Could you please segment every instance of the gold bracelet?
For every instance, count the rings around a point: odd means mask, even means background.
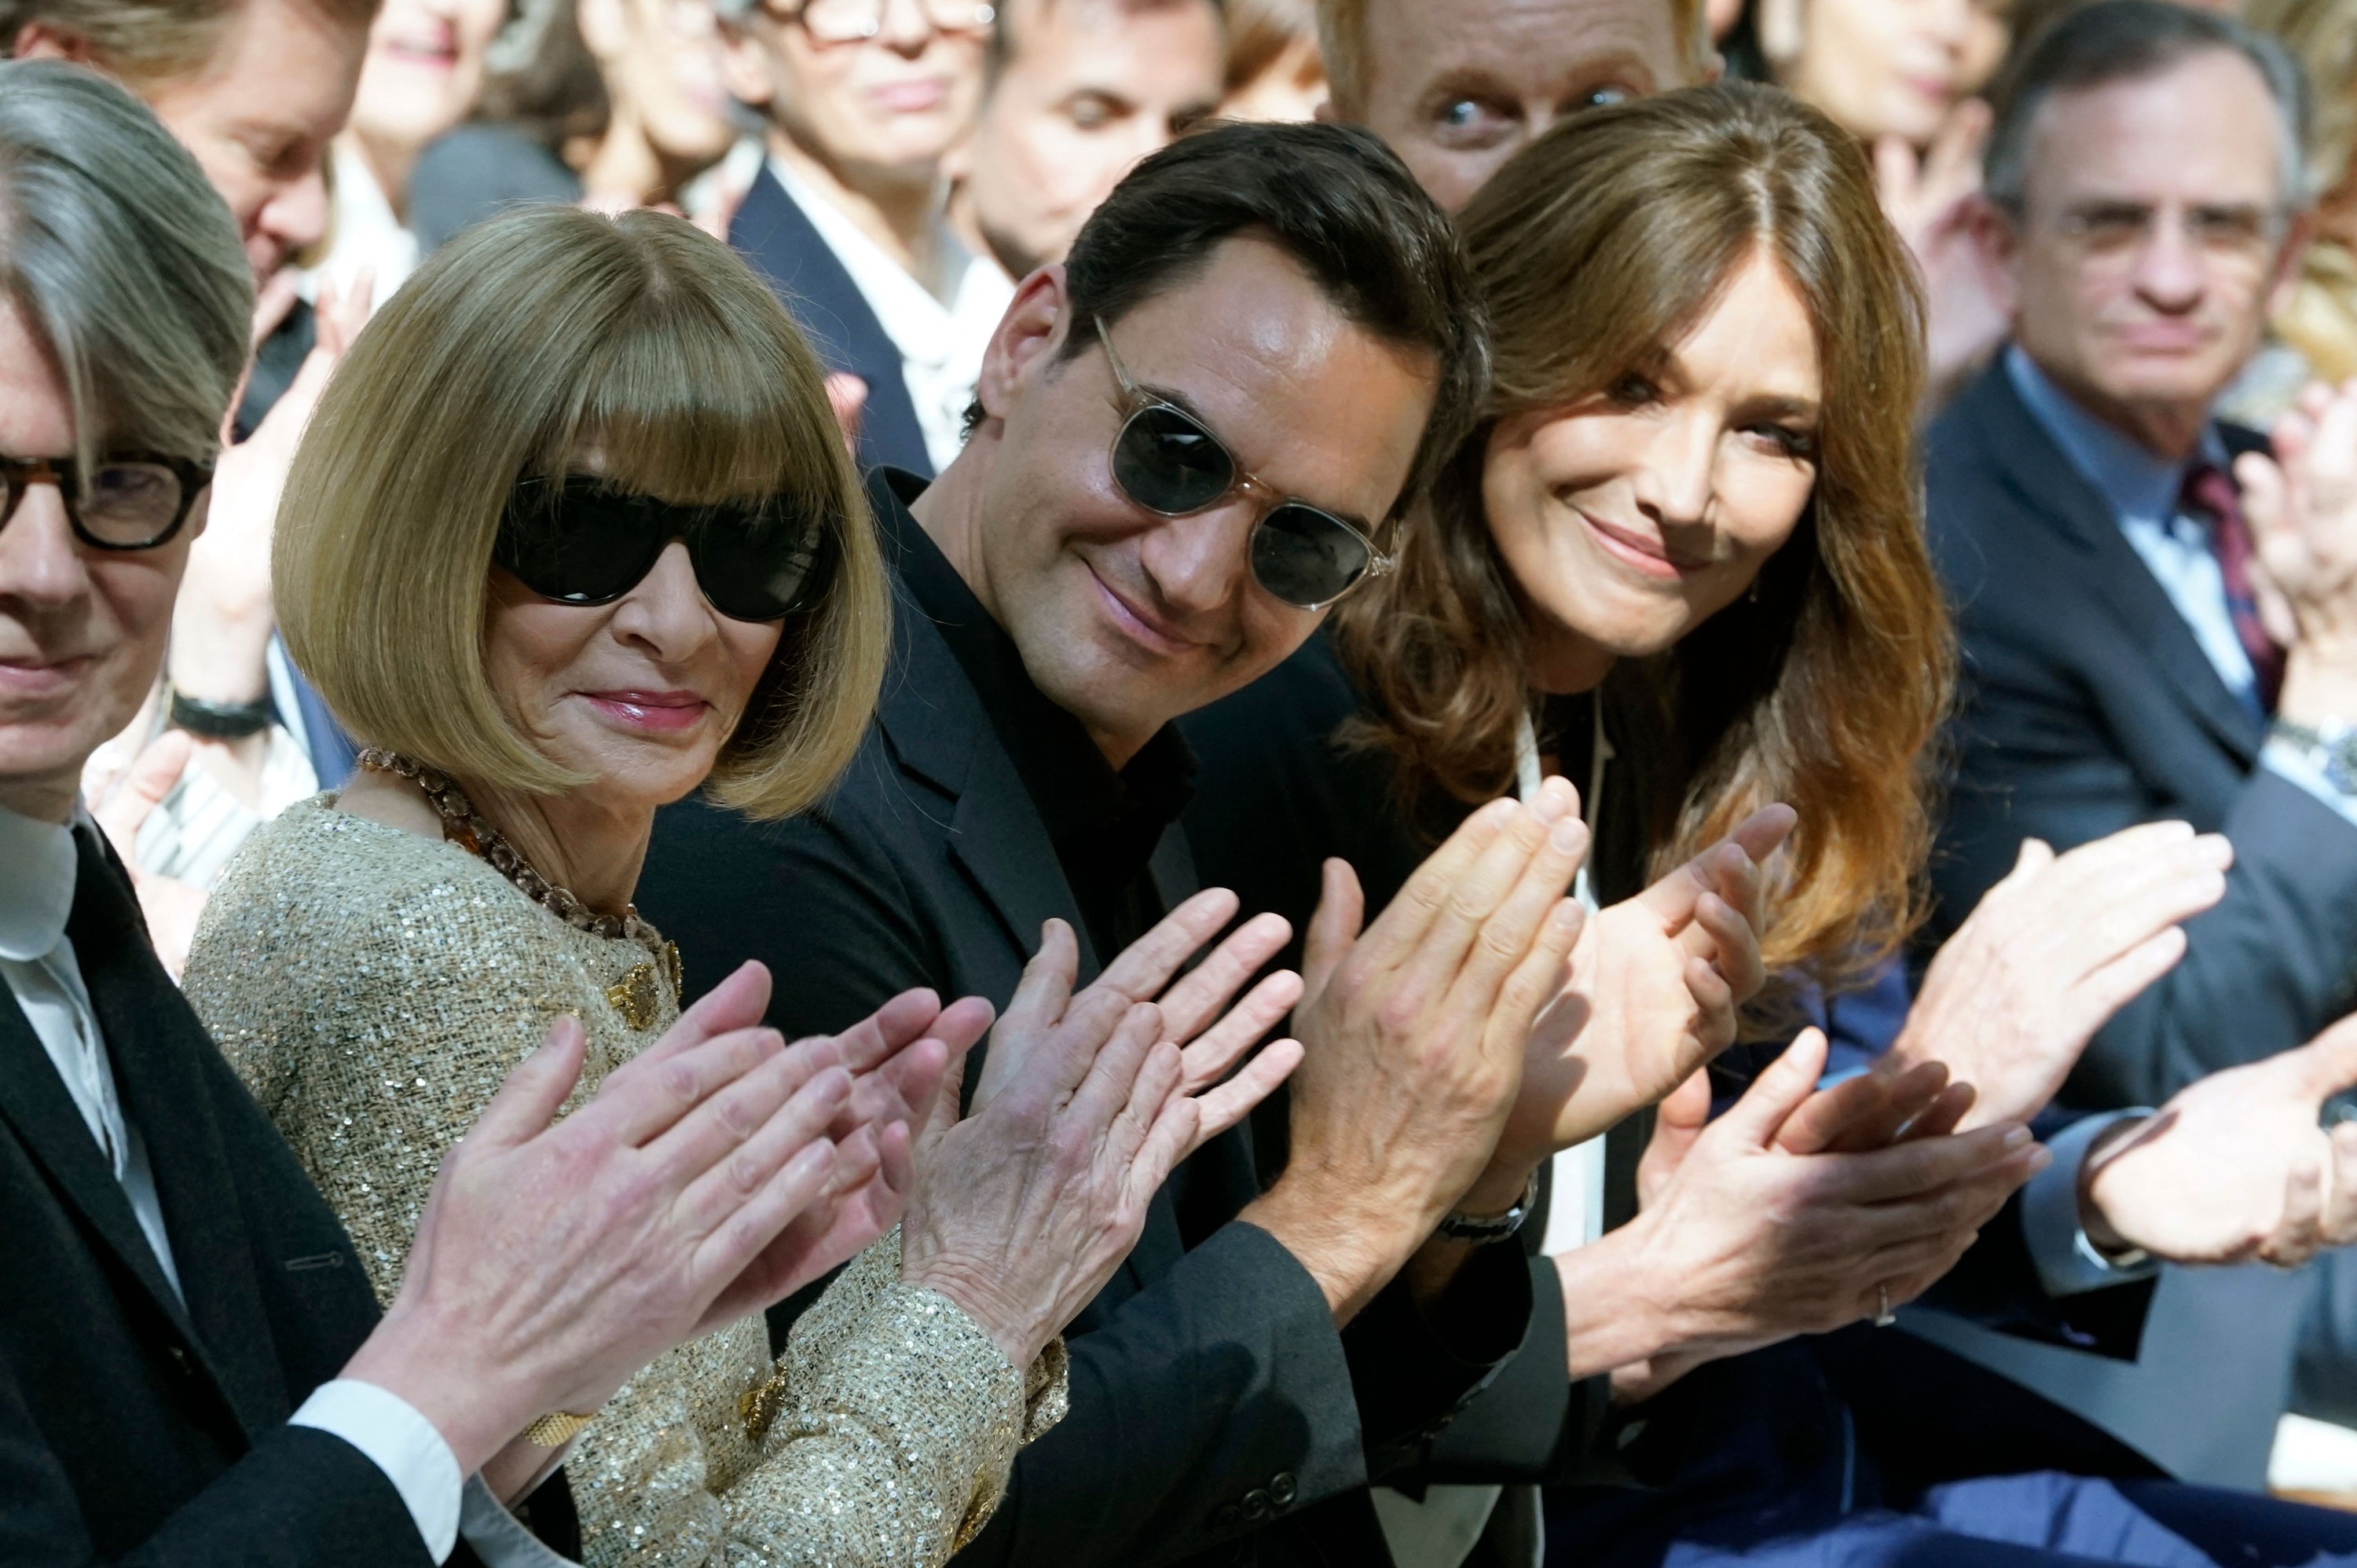
[[[593,1421],[597,1412],[579,1414],[560,1411],[544,1414],[524,1429],[522,1435],[526,1442],[546,1448],[559,1448],[568,1442]]]

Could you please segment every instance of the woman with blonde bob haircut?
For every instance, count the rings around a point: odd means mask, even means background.
[[[673,217],[543,209],[491,220],[435,256],[361,332],[307,430],[283,499],[274,571],[288,648],[366,750],[349,786],[291,809],[247,841],[211,898],[187,969],[188,995],[352,1235],[379,1297],[392,1299],[441,1160],[558,1013],[578,1017],[588,1038],[576,1105],[678,1018],[683,958],[631,907],[657,808],[703,786],[744,812],[775,819],[811,804],[847,764],[876,703],[888,640],[887,583],[874,527],[812,352],[775,298],[727,248]],[[990,1023],[989,1006],[913,991],[820,1047],[813,1079],[830,1094],[823,1196],[764,1256],[795,1290],[854,1257],[774,1360],[760,1316],[722,1325],[652,1363],[597,1412],[549,1412],[511,1446],[548,1471],[564,1460],[588,1564],[936,1564],[989,1518],[1016,1450],[1062,1411],[1061,1304],[1077,1281],[1090,1295],[1134,1244],[1144,1211],[1107,1194],[1158,1185],[1191,1133],[1175,1050],[1134,1019],[1066,1027],[1013,1050],[1008,1092],[958,1120],[953,1061]],[[1093,1150],[1025,1187],[1042,1226],[1027,1251],[988,1237],[904,1266],[897,1220],[930,1220],[914,1161],[920,1133],[931,1170],[974,1159],[1021,1173],[1059,1147]],[[1017,1350],[985,1324],[1011,1301],[1048,1326]]]

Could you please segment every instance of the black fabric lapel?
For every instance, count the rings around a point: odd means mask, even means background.
[[[2160,670],[2185,706],[2247,767],[2255,760],[2264,737],[2264,723],[2227,688],[2168,594],[2121,532],[2114,514],[2019,399],[2001,362],[1986,374],[1973,395],[1979,404],[1970,415],[1981,432],[1988,459],[2026,513],[2040,517],[2093,558],[2092,585],[2122,623],[2131,647],[2141,650]]]
[[[68,929],[113,1067],[123,1112],[145,1143],[187,1305],[183,1324],[193,1325],[192,1342],[249,1434],[283,1422],[292,1411],[253,1270],[253,1251],[235,1195],[241,1188],[222,1137],[203,1058],[217,1049],[181,993],[157,961],[129,888],[87,830],[75,834],[81,853],[75,900]],[[122,1211],[153,1290],[172,1300],[125,1201]],[[98,1167],[119,1202],[122,1191],[101,1163]]]

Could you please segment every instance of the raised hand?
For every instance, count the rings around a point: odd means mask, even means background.
[[[1052,920],[998,1028],[1027,1042],[1013,1070],[998,1070],[996,1045],[971,1114],[927,1140],[902,1236],[903,1280],[950,1296],[976,1321],[1018,1369],[1028,1366],[1045,1344],[1101,1290],[1141,1234],[1150,1200],[1195,1140],[1203,1103],[1186,1091],[1183,1062],[1159,1009],[1103,984],[1071,994],[1078,949],[1068,926]]]
[[[469,1133],[446,1155],[405,1264],[403,1283],[384,1319],[342,1372],[393,1391],[428,1418],[450,1445],[462,1474],[473,1472],[541,1413],[593,1411],[638,1369],[668,1348],[778,1298],[762,1256],[780,1233],[830,1185],[836,1154],[824,1131],[853,1090],[832,1039],[789,1047],[759,1024],[770,994],[767,971],[749,963],[693,1006],[654,1048],[608,1076],[589,1103],[551,1125],[581,1071],[586,1039],[576,1019],[558,1019],[542,1047],[513,1071]]]
[[[2010,1194],[2050,1158],[2018,1124],[1953,1135],[1938,1125],[1957,1102],[1926,1075],[1908,1086],[1925,1134],[1869,1153],[1795,1153],[1781,1142],[1789,1131],[1803,1146],[1837,1144],[1857,1125],[1887,1120],[1896,1088],[1872,1084],[1829,1101],[1814,1087],[1826,1058],[1824,1035],[1810,1029],[1765,1070],[1733,1108],[1707,1124],[1707,1085],[1684,1085],[1663,1108],[1668,1151],[1650,1150],[1640,1177],[1646,1203],[1631,1223],[1555,1260],[1563,1280],[1574,1377],[1611,1370],[1624,1397],[1645,1398],[1695,1364],[1803,1333],[1824,1332],[1910,1300],[1947,1271]]]
[[[1976,99],[1958,103],[1921,157],[1902,137],[1881,137],[1872,149],[1877,187],[1883,209],[1918,262],[1925,285],[1929,387],[1935,406],[2003,339],[2010,325],[2007,286],[1982,242],[1982,155],[1993,120],[1988,106]]]
[[[2045,1108],[2098,1028],[2182,958],[2187,940],[2179,924],[2216,904],[2224,895],[2233,850],[2222,834],[2198,835],[2182,822],[2135,826],[2057,856],[2043,842],[2026,840],[2014,871],[1991,889],[1934,960],[1901,1033],[1876,1071],[1898,1074],[1936,1059],[1978,1094],[1964,1126],[2026,1121]]]
[[[1196,1133],[1188,1152],[1231,1128],[1290,1074],[1301,1059],[1301,1047],[1292,1039],[1271,1042],[1236,1071],[1237,1062],[1283,1018],[1301,994],[1301,980],[1289,970],[1268,974],[1231,1007],[1235,993],[1290,939],[1291,928],[1281,917],[1264,913],[1243,923],[1175,984],[1181,968],[1236,916],[1240,901],[1226,888],[1196,893],[1114,960],[1088,990],[1113,993],[1131,1003],[1157,1003],[1167,1038],[1181,1047],[1183,1092],[1201,1100]],[[977,1107],[1015,1073],[1034,1035],[1011,1014],[994,1035],[976,1094]],[[1060,922],[1050,922],[1042,942],[1071,943],[1071,932]]]
[[[838,1148],[835,1174],[828,1189],[795,1219],[764,1254],[789,1294],[858,1253],[899,1222],[914,1186],[913,1143],[945,1085],[953,1100],[964,1055],[992,1021],[989,1003],[971,996],[942,1009],[934,993],[920,988],[897,996],[866,1020],[832,1039],[842,1064],[853,1076],[853,1090],[827,1131]]]
[[[2234,469],[2255,546],[2259,604],[2271,633],[2287,648],[2287,662],[2278,710],[2283,717],[2311,725],[2357,718],[2357,380],[2337,389],[2312,385],[2273,430],[2273,456],[2251,452],[2236,459]]]
[[[1640,895],[1589,918],[1573,951],[1567,982],[1541,1016],[1525,1050],[1522,1090],[1500,1142],[1497,1163],[1528,1171],[1545,1157],[1606,1131],[1637,1110],[1659,1101],[1736,1039],[1739,1009],[1765,983],[1757,933],[1764,924],[1765,864],[1788,836],[1797,818],[1781,804],[1755,813],[1729,835]]]
[[[2136,1248],[2179,1263],[2228,1264],[2256,1260],[2288,1268],[2305,1262],[2319,1250],[2357,1242],[2357,1124],[2341,1124],[2328,1135],[2319,1124],[2323,1101],[2357,1084],[2357,1017],[2340,1021],[2304,1047],[2202,1079],[2181,1091],[2148,1120],[2127,1123],[2091,1149],[2081,1172],[2081,1217],[2091,1241],[2112,1252]]]
[[[176,981],[180,977],[207,897],[205,889],[178,878],[150,874],[140,867],[136,841],[146,820],[176,787],[191,759],[192,741],[185,731],[166,730],[119,768],[99,772],[94,766],[85,770],[82,791],[91,810],[127,870],[158,958]]]
[[[1578,905],[1563,897],[1588,847],[1571,786],[1554,778],[1526,804],[1498,800],[1476,813],[1419,868],[1375,923],[1361,933],[1363,902],[1354,874],[1340,860],[1326,864],[1325,893],[1305,946],[1305,993],[1294,1020],[1308,1054],[1291,1087],[1291,1155],[1284,1176],[1242,1216],[1275,1234],[1317,1278],[1339,1322],[1346,1322],[1424,1246],[1440,1219],[1461,1202],[1477,1212],[1503,1212],[1521,1194],[1475,1191],[1519,1090],[1524,1047],[1540,1009],[1562,988],[1566,962],[1582,923]]]

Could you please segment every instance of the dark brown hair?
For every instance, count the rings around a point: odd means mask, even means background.
[[[1494,386],[1482,421],[1445,467],[1429,508],[1408,530],[1401,569],[1337,610],[1339,646],[1376,714],[1364,736],[1398,757],[1408,789],[1483,800],[1512,783],[1518,726],[1530,706],[1523,608],[1482,515],[1482,474],[1491,435],[1501,417],[1574,405],[1643,365],[1701,322],[1745,260],[1764,249],[1800,296],[1814,325],[1824,389],[1816,486],[1792,540],[1765,564],[1754,591],[1657,657],[1620,662],[1602,691],[1621,757],[1649,786],[1644,846],[1654,875],[1699,851],[1759,806],[1781,800],[1801,814],[1762,945],[1771,970],[1839,985],[1889,951],[1921,917],[1929,822],[1926,754],[1952,691],[1953,635],[1921,533],[1912,421],[1923,379],[1923,304],[1909,255],[1880,213],[1868,166],[1855,139],[1778,89],[1730,82],[1575,115],[1506,164],[1463,214],[1463,231],[1494,331]]]

